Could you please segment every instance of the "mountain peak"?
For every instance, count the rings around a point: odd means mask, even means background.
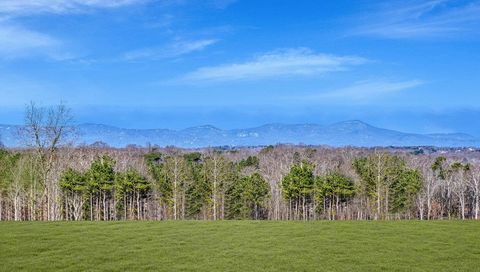
[[[206,124],[208,125],[199,126],[198,128],[213,130],[221,130],[221,129],[212,125]]]
[[[183,131],[197,130],[210,131],[221,131],[221,129],[216,127],[212,125],[210,125],[206,124],[208,125],[203,125],[199,126],[191,127],[184,129]]]
[[[358,126],[371,127],[371,125],[360,120],[346,120],[348,121],[344,121],[336,123],[337,124],[349,125],[354,126]]]
[[[333,128],[348,131],[356,131],[374,129],[374,127],[362,121],[358,120],[350,120],[346,121],[335,123],[328,127]]]

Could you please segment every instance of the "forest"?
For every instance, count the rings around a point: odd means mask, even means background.
[[[480,164],[478,152],[469,149],[425,152],[420,148],[414,152],[406,148],[369,148],[278,145],[273,146],[242,148],[207,148],[191,150],[172,147],[141,147],[111,148],[102,145],[84,146],[75,145],[69,109],[62,105],[50,108],[39,107],[32,103],[26,108],[25,125],[18,134],[25,140],[25,148],[0,149],[0,220],[46,220],[86,220],[99,221],[128,220],[216,220],[239,219],[268,220],[390,220],[409,219],[428,220],[451,219],[478,219],[480,206]]]

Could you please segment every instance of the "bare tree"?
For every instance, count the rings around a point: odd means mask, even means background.
[[[412,165],[417,169],[421,170],[423,178],[423,183],[422,188],[420,192],[417,197],[417,207],[419,211],[420,220],[424,220],[425,210],[426,207],[426,219],[429,220],[431,219],[432,209],[432,205],[436,194],[438,190],[439,184],[432,169],[432,161],[427,157],[422,157],[419,159],[412,159]]]
[[[457,162],[451,166],[452,170],[451,178],[452,182],[452,191],[453,195],[457,196],[460,205],[457,205],[459,212],[461,216],[462,220],[465,220],[466,199],[467,197],[468,183],[466,180],[467,173],[471,170],[469,165],[463,165]]]
[[[40,185],[43,190],[42,201],[46,201],[46,206],[42,210],[43,217],[49,220],[59,219],[59,207],[56,200],[58,190],[55,186],[55,181],[49,177],[56,161],[58,149],[63,145],[67,145],[69,137],[73,132],[71,111],[66,105],[62,103],[56,106],[48,107],[37,106],[33,101],[26,106],[25,115],[25,124],[19,131],[21,137],[25,142],[26,146],[34,150],[41,178]]]
[[[341,220],[398,219],[440,219],[449,215],[453,218],[478,219],[480,211],[480,152],[462,152],[452,149],[434,151],[430,154],[412,154],[411,149],[365,148],[339,148],[280,145],[267,147],[241,148],[231,151],[209,148],[192,150],[175,148],[156,148],[152,150],[137,147],[121,148],[82,146],[74,148],[67,147],[71,129],[67,123],[61,136],[51,149],[46,136],[50,126],[48,108],[43,108],[43,117],[30,107],[29,117],[36,122],[21,131],[29,148],[0,150],[0,220],[133,220],[195,219],[219,219],[230,218],[232,204],[241,203],[231,197],[233,185],[240,181],[242,177],[258,173],[264,176],[269,185],[270,195],[260,213],[270,220],[298,220],[337,219]],[[338,194],[332,197],[334,203],[324,197],[303,201],[298,205],[291,205],[282,186],[283,179],[290,171],[294,162],[308,161],[317,167],[312,171],[318,182],[334,172],[349,178],[356,184],[355,194],[349,199],[339,201]],[[92,162],[105,155],[116,162],[109,173],[108,187],[99,188],[98,182],[103,182],[103,178],[91,175]],[[396,166],[421,172],[422,184],[404,183],[391,183],[402,181]],[[90,182],[76,183],[75,192],[65,187],[63,178],[69,168],[88,178]],[[158,181],[149,167],[149,155],[161,154],[158,160]],[[246,159],[253,156],[258,158],[258,165],[247,168],[240,167]],[[199,158],[194,167],[190,166],[189,152],[198,153]],[[365,174],[357,171],[357,159],[365,162]],[[412,190],[412,185],[422,189],[410,195],[402,194],[406,190]],[[103,199],[99,189],[107,193],[107,197]],[[323,194],[320,188],[312,193]],[[401,209],[393,210],[400,205],[405,205]],[[451,167],[457,163],[456,170]],[[403,200],[404,195],[410,199]]]
[[[478,220],[479,218],[479,210],[480,202],[479,204],[480,198],[480,167],[477,165],[472,165],[471,169],[470,170],[471,177],[469,180],[468,186],[473,193],[473,206],[472,204],[474,211],[474,219]]]

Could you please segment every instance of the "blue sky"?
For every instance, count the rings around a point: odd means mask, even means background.
[[[442,132],[466,132],[480,137],[480,128],[477,124],[480,117],[480,1],[334,1],[160,0],[0,0],[0,123],[21,123],[25,104],[32,100],[45,105],[56,104],[63,100],[72,108],[77,122],[101,123],[130,128],[180,128],[208,124],[227,129],[249,127],[270,123],[312,123],[327,124],[350,119],[359,119],[377,126],[409,132],[429,133]]]

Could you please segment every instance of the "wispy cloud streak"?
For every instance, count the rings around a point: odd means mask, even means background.
[[[435,0],[433,1],[415,2],[410,1],[393,4],[389,1],[389,7],[385,7],[368,15],[368,18],[361,18],[365,23],[360,27],[353,31],[355,35],[373,36],[396,39],[415,38],[442,37],[462,33],[478,33],[480,25],[480,1],[473,1],[463,5],[458,2],[447,0]]]
[[[218,42],[218,40],[212,39],[204,39],[200,40],[186,41],[182,40],[176,41],[166,46],[162,47],[156,47],[144,48],[136,50],[131,51],[124,54],[122,60],[130,61],[143,60],[154,60],[179,57],[184,55],[203,50],[208,47]]]
[[[200,68],[182,77],[179,81],[186,82],[215,82],[244,80],[252,80],[283,76],[303,76],[324,74],[326,73],[346,70],[353,66],[367,63],[367,59],[355,56],[340,56],[325,54],[319,54],[305,48],[289,49],[279,50],[264,54],[258,56],[252,60],[241,63],[226,64],[217,66],[205,67]]]
[[[40,56],[55,60],[64,60],[72,58],[71,54],[65,50],[64,45],[60,38],[26,28],[19,23],[24,16],[51,14],[66,14],[90,11],[96,9],[118,8],[119,7],[148,2],[150,0],[2,0],[0,3],[0,58],[5,59],[14,59],[23,57]]]
[[[45,34],[23,28],[23,27],[15,25],[0,23],[0,58],[9,59],[39,54],[46,55],[53,58],[60,58],[59,54],[55,54],[54,50],[61,46],[61,42],[55,38]]]
[[[4,14],[12,16],[47,13],[60,14],[83,12],[90,9],[105,8],[114,8],[147,2],[147,0],[47,0],[2,0],[0,3],[0,14]]]
[[[424,82],[420,80],[394,81],[381,80],[371,80],[365,81],[357,82],[348,87],[327,91],[322,91],[314,94],[284,98],[290,100],[302,102],[310,102],[314,103],[323,102],[335,102],[359,104],[366,103],[378,100],[390,95],[415,88],[424,84]]]

